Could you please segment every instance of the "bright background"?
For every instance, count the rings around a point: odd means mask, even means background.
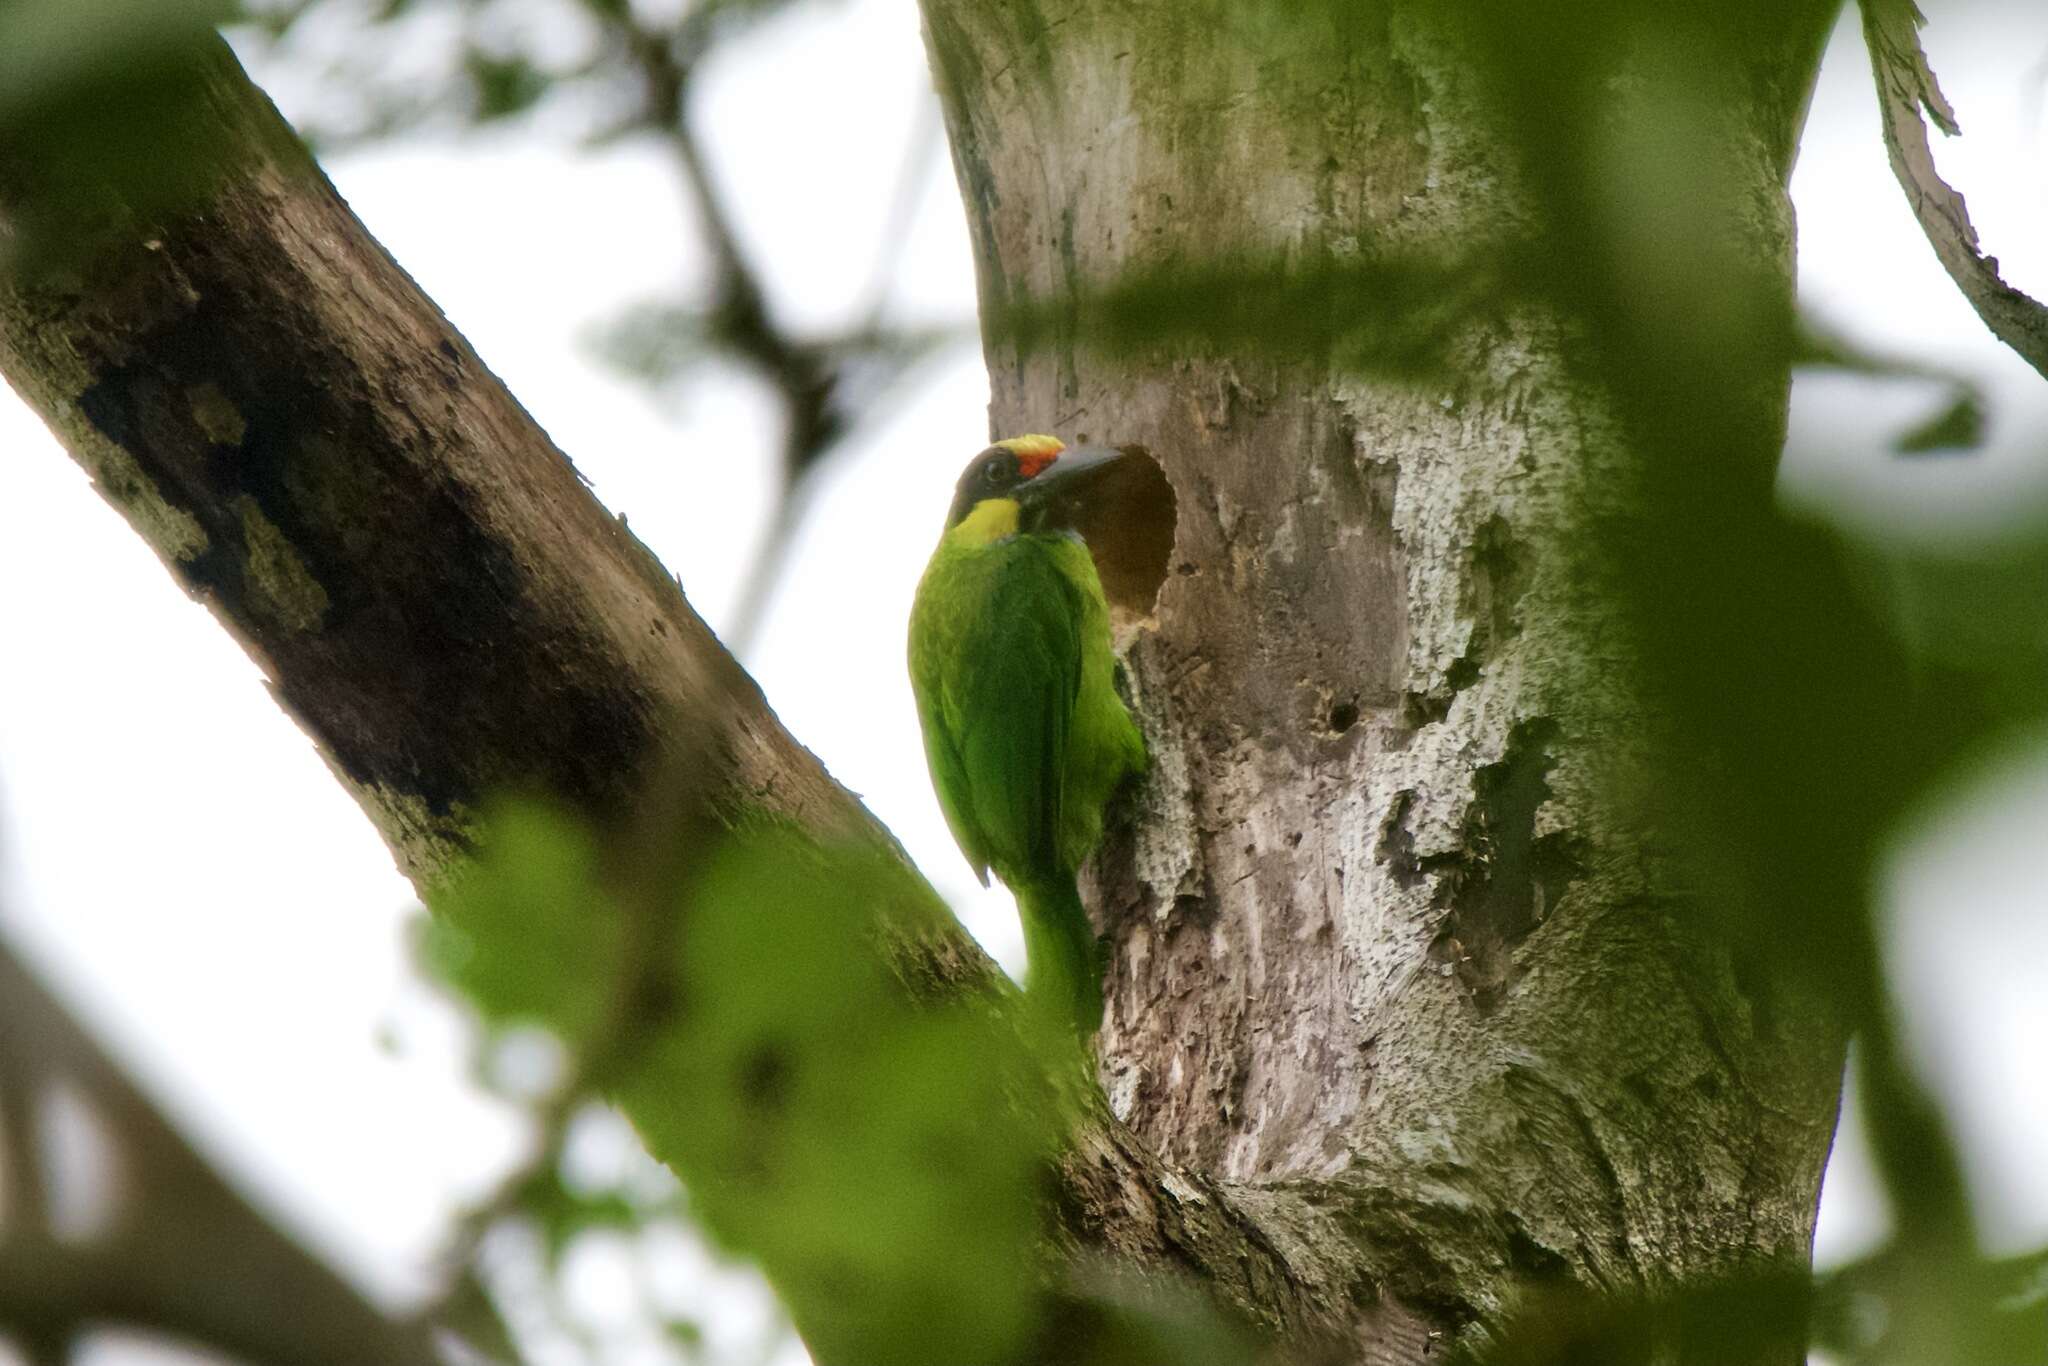
[[[462,1021],[409,970],[403,930],[415,902],[374,834],[230,639],[179,589],[23,407],[0,395],[0,776],[3,927],[189,1129],[267,1205],[379,1299],[401,1304],[424,1294],[450,1216],[521,1155],[520,1123],[467,1078]],[[530,128],[339,157],[328,168],[347,199],[640,536],[679,574],[698,612],[724,626],[769,505],[772,404],[744,375],[719,371],[659,399],[593,359],[589,329],[627,303],[702,276],[667,154],[644,145],[581,153]],[[1819,376],[1798,381],[1785,499],[1875,539],[1974,541],[2048,515],[2048,385],[1991,339],[1935,263],[1886,168],[1867,66],[1852,19],[1829,52],[1796,179],[1803,295],[1820,314],[1866,344],[1934,360],[1977,378],[1992,400],[1990,444],[1974,454],[1896,459],[1884,443],[1942,401],[1939,386]],[[828,470],[747,664],[788,726],[895,831],[982,942],[1013,966],[1021,946],[1007,897],[975,888],[930,798],[901,659],[901,623],[960,462],[988,436],[979,350],[964,339],[915,372],[886,424],[861,432]],[[1973,778],[1968,796],[1903,830],[1883,887],[1915,1056],[1955,1116],[1986,1236],[2003,1251],[2048,1243],[2048,840],[2048,735]],[[701,80],[707,138],[782,317],[820,328],[858,315],[905,155],[935,115],[912,0],[853,0],[780,19],[724,49]],[[1937,13],[1927,44],[1967,133],[1937,151],[2012,284],[2048,298],[2048,186],[2042,148],[2048,14],[1988,4]],[[923,189],[887,309],[895,319],[967,323],[974,301],[970,252],[944,151],[929,139]],[[680,1240],[664,1261],[664,1295],[708,1315],[714,1347],[754,1344],[765,1314],[753,1284]],[[1851,1115],[1823,1196],[1819,1256],[1825,1265],[1874,1246],[1887,1220]],[[570,1292],[592,1316],[622,1318],[619,1250],[598,1246],[570,1269]],[[593,1134],[582,1159],[600,1168],[631,1162],[615,1134]],[[166,1356],[110,1339],[90,1356],[101,1366]],[[308,112],[283,74],[262,72],[287,114]]]

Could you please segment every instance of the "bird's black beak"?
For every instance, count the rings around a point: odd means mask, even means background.
[[[1122,449],[1105,446],[1087,446],[1067,449],[1034,477],[1017,487],[1016,496],[1036,526],[1057,528],[1073,525],[1076,512],[1088,502],[1093,494],[1128,459]]]

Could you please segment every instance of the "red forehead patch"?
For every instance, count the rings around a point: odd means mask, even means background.
[[[1035,477],[1056,459],[1064,449],[1064,443],[1052,436],[1034,434],[1005,439],[994,444],[1011,452],[1017,457],[1020,475],[1027,480]]]
[[[1045,468],[1057,459],[1057,452],[1025,453],[1019,452],[1019,467],[1023,478],[1027,480],[1034,478]]]

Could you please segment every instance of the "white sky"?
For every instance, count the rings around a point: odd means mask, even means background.
[[[203,1141],[352,1276],[389,1299],[420,1294],[451,1210],[515,1157],[517,1130],[462,1077],[459,1022],[410,976],[401,945],[412,897],[371,830],[226,636],[190,602],[23,408],[0,391],[0,636],[15,667],[0,671],[5,927]],[[689,278],[688,227],[669,166],[650,148],[569,155],[521,134],[350,157],[329,167],[350,202],[718,626],[768,504],[766,400],[726,374],[662,405],[589,359],[586,330],[621,305]],[[1940,272],[1886,170],[1859,40],[1851,28],[1829,56],[1797,178],[1803,291],[1828,316],[1866,340],[1941,359],[1983,379],[1995,400],[1992,449],[1973,457],[1900,462],[1881,456],[1883,438],[1926,411],[1930,393],[1837,379],[1801,381],[1786,496],[1868,529],[1962,528],[2048,514],[2048,400],[2040,379],[1991,340]],[[975,347],[963,344],[931,363],[902,394],[889,424],[861,434],[822,489],[749,665],[789,727],[894,830],[984,943],[1013,964],[1020,946],[1007,896],[976,889],[937,815],[924,772],[899,646],[909,598],[962,458],[986,437],[986,386]],[[2048,1125],[2048,850],[2048,736],[2031,765],[2007,765],[1968,812],[1930,811],[1891,869],[1896,960],[1918,1056],[1958,1116],[1987,1234],[2003,1249],[2048,1241],[2048,1179],[2037,1156]],[[797,321],[822,325],[859,309],[908,138],[930,101],[912,0],[853,0],[771,25],[721,62],[705,84],[713,147],[780,306]],[[2048,15],[1984,6],[1937,17],[1928,44],[1967,133],[1938,153],[2014,283],[2048,297],[2048,198],[2039,93]],[[902,317],[965,319],[974,305],[970,258],[948,167],[935,157],[892,305]],[[1821,1259],[1849,1256],[1883,1235],[1860,1146],[1847,1126],[1823,1206]],[[743,1289],[698,1267],[682,1278],[740,1318],[754,1312]],[[163,1358],[111,1343],[94,1355],[104,1365]],[[607,1283],[602,1251],[583,1282]]]

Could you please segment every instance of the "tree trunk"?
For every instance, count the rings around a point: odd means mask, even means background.
[[[1654,730],[1599,543],[1642,511],[1613,400],[1569,351],[1579,331],[1567,308],[1533,298],[1460,322],[1445,342],[1449,371],[1423,380],[1350,375],[1329,356],[1214,344],[1088,346],[1119,281],[1275,262],[1302,274],[1411,254],[1455,260],[1541,213],[1478,50],[1422,5],[1258,7],[924,0],[926,30],[976,248],[997,432],[1039,430],[1148,446],[1178,491],[1177,570],[1122,645],[1156,765],[1132,832],[1096,860],[1093,904],[1114,946],[1102,1073],[1116,1113],[1161,1154],[1240,1188],[1314,1190],[1356,1235],[1363,1268],[1436,1328],[1499,1309],[1509,1282],[1536,1278],[1642,1291],[1767,1264],[1804,1266],[1836,1112],[1840,1037],[1737,971],[1637,813],[1607,794]],[[1743,248],[1789,291],[1792,232],[1785,183],[1825,15],[1721,112],[1749,139],[1731,193],[1764,205]],[[1782,366],[1748,416],[1757,431],[1780,433],[1789,377]],[[1617,93],[1587,118],[1628,119]],[[1022,337],[1002,317],[1051,318]]]

